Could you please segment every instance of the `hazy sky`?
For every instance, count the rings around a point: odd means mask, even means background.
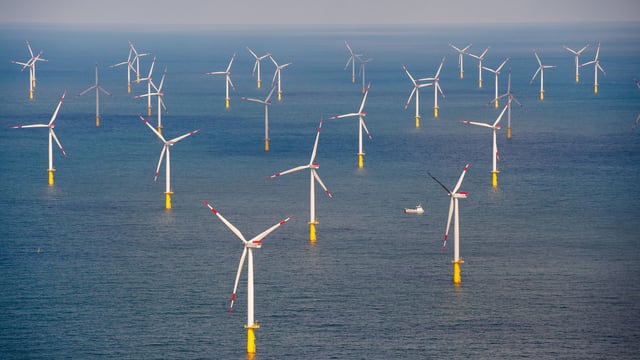
[[[603,21],[640,21],[640,0],[439,0],[277,0],[158,0],[154,1],[144,0],[0,0],[0,23],[23,23],[28,22],[43,23],[160,24],[375,24],[480,23],[513,22]]]

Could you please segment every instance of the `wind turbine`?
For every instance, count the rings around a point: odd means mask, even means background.
[[[138,53],[133,44],[130,40],[129,42],[130,48],[133,55],[133,59],[131,59],[131,65],[132,67],[135,62],[135,68],[134,70],[136,74],[136,82],[138,83],[142,80],[144,80],[140,78],[140,57],[146,56],[150,54],[148,53]]]
[[[163,149],[161,152],[154,178],[154,183],[157,183],[160,168],[163,159],[166,153],[166,161],[165,165],[166,175],[165,200],[165,207],[167,210],[171,209],[171,196],[173,193],[171,186],[170,169],[170,148],[176,143],[186,138],[199,132],[199,129],[185,134],[167,141],[145,118],[138,114],[139,117],[164,144]]]
[[[452,218],[454,218],[454,260],[452,261],[454,268],[454,275],[453,279],[454,285],[458,286],[461,282],[460,265],[465,261],[460,257],[459,240],[459,209],[458,200],[461,199],[467,198],[468,192],[458,192],[470,164],[466,164],[460,176],[460,177],[453,190],[449,190],[446,186],[431,174],[428,173],[439,185],[443,187],[450,197],[450,204],[447,223],[442,250],[445,249]]]
[[[587,44],[579,50],[574,50],[564,45],[562,47],[575,55],[575,80],[577,84],[579,81],[579,57],[586,49],[589,45]]]
[[[148,73],[147,77],[138,79],[143,81],[147,81],[147,92],[145,97],[147,97],[147,116],[152,116],[151,96],[152,80],[152,76],[156,60],[156,57],[154,56],[153,60]],[[133,98],[140,98],[144,96],[142,96],[137,96]]]
[[[437,118],[438,116],[438,91],[442,95],[443,99],[445,96],[439,84],[439,76],[445,60],[445,57],[443,57],[436,73],[434,77],[420,79],[417,81],[431,81],[433,82],[434,90],[434,117]]]
[[[101,91],[107,95],[110,96],[112,95],[107,91],[99,84],[98,69],[98,64],[96,64],[95,73],[95,84],[78,94],[78,96],[81,96],[85,94],[90,91],[95,89],[96,99],[96,127],[100,127],[100,122],[99,101],[99,95],[100,91]]]
[[[462,121],[462,123],[469,125],[473,125],[485,127],[492,129],[493,137],[492,163],[492,185],[494,188],[498,186],[497,175],[500,172],[497,168],[497,161],[499,157],[497,145],[497,140],[496,131],[501,128],[499,124],[507,109],[508,105],[504,107],[504,108],[498,117],[493,124],[482,123],[469,121]]]
[[[468,53],[465,52],[471,47],[471,44],[469,44],[465,47],[461,49],[451,44],[449,44],[457,53],[458,51],[458,66],[460,70],[460,79],[463,79],[464,77],[463,56]]]
[[[363,110],[365,105],[370,86],[370,83],[365,92],[358,112],[339,115],[334,116],[329,118],[329,120],[333,120],[341,118],[358,116],[359,136],[358,168],[363,168],[364,164],[363,162],[363,158],[365,154],[362,147],[362,133],[363,127],[366,132],[369,138],[372,139],[371,135],[369,132],[363,119],[366,114]]]
[[[49,186],[54,186],[54,175],[55,169],[53,166],[53,139],[55,141],[63,155],[66,156],[66,153],[63,148],[54,131],[55,124],[54,123],[57,117],[58,113],[66,95],[66,90],[60,99],[58,104],[48,124],[39,124],[23,125],[13,126],[12,128],[20,129],[29,128],[48,128],[49,132],[48,151],[48,162],[49,166],[48,170],[48,182]]]
[[[162,108],[166,112],[167,110],[163,100],[164,94],[162,90],[163,85],[165,77],[167,72],[166,66],[158,86],[156,86],[152,79],[149,79],[149,83],[154,90],[154,92],[149,92],[145,94],[134,96],[135,99],[143,98],[144,97],[148,97],[149,99],[153,96],[157,97],[157,111],[158,117],[157,124],[157,129],[159,133],[162,133],[163,126],[162,123]]]
[[[364,93],[366,89],[365,86],[365,64],[373,60],[372,58],[364,59],[360,56],[357,56],[357,58],[360,62],[360,71],[362,78],[362,93]]]
[[[30,45],[29,41],[25,41],[30,55],[30,59],[25,62],[11,61],[15,64],[22,65],[21,71],[24,71],[25,68],[29,68],[29,99],[32,100],[33,98],[33,93],[36,86],[36,65],[37,61],[48,61],[48,60],[41,58],[42,50],[35,56]]]
[[[358,56],[360,56],[359,54],[355,54],[347,41],[345,39],[345,44],[350,54],[350,56],[344,68],[345,71],[349,66],[351,63],[352,71],[352,83],[355,83],[355,61]]]
[[[495,104],[495,108],[499,108],[498,87],[498,83],[499,85],[498,79],[500,72],[504,65],[508,62],[509,58],[506,58],[501,64],[500,66],[495,69],[492,69],[488,67],[483,66],[483,70],[484,69],[491,72],[495,74],[495,95],[494,100]]]
[[[523,105],[516,99],[511,90],[511,68],[509,71],[508,77],[508,81],[507,92],[503,94],[498,97],[499,98],[507,97],[508,98],[507,103],[507,115],[508,119],[507,134],[507,139],[510,140],[511,138],[511,105],[512,101],[515,101],[522,109]]]
[[[261,85],[261,76],[260,65],[262,60],[269,57],[272,54],[268,53],[264,54],[266,55],[259,56],[251,49],[247,46],[247,49],[255,59],[254,68],[253,66],[252,76],[254,76],[257,69],[257,88],[260,89]]]
[[[243,100],[245,100],[259,103],[264,105],[265,115],[265,135],[264,148],[265,152],[269,152],[269,137],[268,114],[268,108],[271,103],[270,99],[276,87],[272,87],[267,97],[263,100],[252,98],[242,97]]]
[[[489,49],[490,48],[486,48],[480,55],[475,55],[470,53],[466,53],[470,56],[478,60],[479,62],[478,69],[479,67],[479,80],[478,85],[479,83],[479,88],[482,88],[482,63]]]
[[[544,100],[544,69],[556,68],[555,67],[557,66],[551,65],[543,65],[536,51],[534,51],[534,54],[539,65],[530,82],[530,84],[532,84],[538,74],[540,74],[540,100]]]
[[[594,64],[594,73],[595,78],[594,85],[594,93],[598,94],[598,70],[600,70],[605,76],[606,74],[604,70],[601,66],[599,62],[600,43],[598,43],[596,54],[594,60],[585,63],[580,65],[581,67],[589,65]]]
[[[131,71],[136,71],[133,67],[132,61],[131,59],[133,52],[133,51],[130,44],[129,54],[127,60],[116,64],[110,65],[110,68],[121,66],[126,64],[127,66],[127,89],[128,93],[131,93]]]
[[[408,70],[405,65],[401,65],[409,77],[414,87],[413,88],[407,101],[405,105],[405,110],[407,109],[413,96],[415,95],[416,110],[415,113],[415,125],[418,129],[420,125],[420,119],[421,117],[419,111],[419,89],[425,87],[433,85],[433,83],[424,83],[422,84],[418,83]]]
[[[286,67],[292,64],[292,62],[287,63],[282,65],[279,65],[271,55],[269,57],[274,64],[276,68],[272,81],[272,87],[275,83],[276,79],[277,76],[278,94],[278,101],[281,101],[282,97],[281,84],[281,70]]]
[[[333,200],[333,197],[320,178],[316,170],[320,167],[319,164],[314,162],[317,150],[318,142],[322,125],[322,119],[320,119],[320,123],[317,132],[314,145],[309,163],[307,164],[292,168],[270,176],[271,179],[283,175],[303,170],[310,169],[310,218],[309,222],[310,230],[310,242],[316,242],[316,226],[318,223],[315,213],[315,180],[322,187],[327,195]]]
[[[209,208],[213,214],[217,216],[243,243],[244,248],[237,271],[229,312],[231,312],[236,298],[236,294],[245,259],[248,258],[247,275],[247,323],[245,327],[247,330],[247,353],[252,355],[256,353],[255,340],[255,329],[261,328],[254,318],[254,282],[253,259],[252,250],[261,248],[263,239],[279,227],[289,221],[292,217],[288,217],[247,241],[242,233],[205,200],[202,200],[203,204]]]
[[[229,93],[229,86],[230,84],[233,89],[235,92],[235,88],[231,80],[231,67],[235,58],[236,54],[234,52],[229,63],[225,71],[208,72],[205,74],[212,75],[225,75],[225,108],[229,109],[229,100],[230,102]]]

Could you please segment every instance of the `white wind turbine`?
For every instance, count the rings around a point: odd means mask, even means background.
[[[405,105],[405,110],[407,109],[413,96],[415,95],[416,110],[415,113],[415,125],[418,129],[420,125],[420,119],[421,117],[419,111],[419,89],[425,87],[433,85],[433,83],[424,83],[420,84],[409,72],[405,65],[402,65],[406,73],[409,77],[414,87],[413,88],[407,101]]]
[[[365,154],[363,151],[362,136],[362,131],[364,128],[370,140],[372,138],[369,132],[363,119],[366,114],[363,110],[365,105],[369,90],[370,83],[365,92],[358,112],[339,115],[333,116],[328,119],[331,120],[348,117],[353,117],[357,116],[359,118],[358,122],[359,132],[359,141],[358,164],[358,168],[363,168],[364,164],[363,162],[363,158]]]
[[[466,53],[470,56],[478,60],[479,64],[478,66],[479,70],[479,83],[478,81],[479,88],[482,88],[482,63],[489,49],[490,48],[486,48],[480,55],[475,55],[470,53]]]
[[[231,79],[231,68],[236,55],[235,52],[232,56],[230,61],[225,71],[208,72],[205,74],[212,75],[225,75],[225,108],[229,109],[230,103],[229,105],[230,100],[229,95],[229,86],[230,84],[233,89],[235,92],[235,87],[232,82]]]
[[[233,307],[236,297],[237,290],[245,259],[248,258],[247,275],[247,323],[245,327],[247,330],[247,353],[252,355],[256,353],[255,340],[255,329],[261,328],[260,327],[254,317],[254,280],[253,257],[252,250],[261,248],[263,239],[279,227],[289,221],[292,217],[290,216],[272,226],[266,230],[249,240],[248,241],[240,231],[205,200],[202,200],[203,204],[209,208],[213,214],[217,216],[243,243],[244,248],[237,271],[229,312],[233,311]]]
[[[365,64],[373,60],[372,58],[365,59],[360,56],[357,56],[357,58],[360,62],[360,71],[362,79],[362,93],[364,93],[366,89],[365,86]]]
[[[454,223],[454,260],[452,261],[454,268],[454,274],[453,281],[456,286],[461,283],[460,266],[465,261],[460,257],[459,240],[459,209],[458,200],[461,199],[467,198],[468,192],[458,192],[470,164],[466,164],[453,190],[449,190],[445,185],[432,175],[428,173],[439,185],[443,187],[450,197],[450,204],[447,223],[442,250],[444,251],[446,244],[451,223],[452,217],[453,215]]]
[[[315,213],[315,182],[317,181],[319,185],[323,188],[326,194],[333,199],[331,194],[318,175],[317,170],[320,167],[318,163],[315,163],[315,158],[322,125],[322,120],[321,118],[317,132],[314,145],[309,163],[307,164],[292,168],[270,176],[271,179],[283,175],[303,170],[310,169],[310,217],[309,221],[310,231],[310,242],[316,242],[316,226],[318,223]]]
[[[589,65],[594,64],[594,74],[595,78],[594,83],[594,93],[598,94],[598,86],[599,88],[598,79],[598,70],[600,70],[605,76],[606,74],[604,70],[601,66],[599,62],[600,43],[598,43],[596,54],[594,60],[585,63],[580,65],[581,67]]]
[[[460,79],[463,79],[464,77],[463,56],[469,53],[465,52],[471,47],[471,44],[469,44],[463,48],[461,49],[457,47],[452,44],[448,44],[457,52],[458,52],[458,65],[460,72]]]
[[[360,56],[359,54],[355,54],[347,41],[345,41],[345,44],[349,52],[350,56],[344,68],[346,70],[349,66],[351,63],[352,71],[352,83],[355,83],[355,61],[358,56]]]
[[[579,56],[586,50],[589,45],[587,44],[579,50],[574,50],[564,45],[563,44],[563,48],[575,55],[575,80],[577,84],[579,81],[579,66],[580,68],[579,61]]]
[[[556,68],[555,67],[557,66],[551,65],[543,65],[536,51],[534,51],[534,54],[539,65],[530,82],[530,84],[532,84],[538,74],[540,74],[540,100],[544,100],[544,69]]]
[[[158,114],[157,123],[157,129],[159,133],[162,133],[163,126],[162,123],[162,108],[166,113],[167,109],[164,103],[164,93],[162,89],[167,71],[166,66],[158,86],[156,86],[152,79],[149,79],[149,82],[154,92],[149,92],[145,94],[134,96],[135,99],[146,97],[150,99],[153,95],[157,97],[157,116]]]
[[[498,81],[499,75],[503,67],[509,60],[509,58],[506,58],[496,69],[492,69],[488,67],[483,66],[483,69],[488,71],[494,73],[495,77],[495,96],[493,101],[495,102],[495,108],[499,108],[499,102],[498,87],[499,83]]]
[[[265,99],[266,100],[262,100],[253,98],[242,97],[242,99],[247,101],[256,102],[264,105],[265,117],[265,132],[264,151],[267,152],[269,151],[269,135],[268,108],[271,103],[270,99],[276,87],[272,87],[271,90]]]
[[[278,101],[281,101],[282,97],[281,82],[281,70],[286,67],[292,64],[292,62],[287,63],[282,65],[279,65],[271,55],[269,57],[274,64],[276,68],[272,81],[272,87],[275,83],[277,77],[278,97]]]
[[[501,128],[499,124],[507,109],[508,105],[504,107],[504,108],[498,117],[493,124],[482,123],[469,121],[462,121],[462,123],[469,125],[474,125],[488,128],[492,129],[493,138],[492,161],[492,185],[494,188],[498,186],[497,175],[500,172],[497,168],[497,161],[499,157],[497,145],[497,138],[496,131]]]
[[[95,73],[95,84],[78,94],[78,96],[82,96],[91,90],[95,90],[96,100],[96,127],[100,127],[100,121],[99,100],[99,94],[101,90],[104,93],[109,96],[112,95],[102,87],[99,82],[98,71],[98,64],[96,64]]]
[[[507,117],[508,121],[507,130],[507,139],[510,140],[511,138],[511,104],[514,100],[522,109],[523,105],[516,99],[511,90],[511,69],[509,70],[508,79],[507,92],[503,94],[498,97],[499,99],[507,96]]]
[[[48,182],[49,186],[54,186],[54,175],[55,169],[53,165],[53,142],[54,140],[65,157],[66,153],[63,148],[54,131],[55,124],[54,123],[57,117],[59,111],[66,95],[66,90],[60,99],[58,104],[48,124],[39,124],[23,125],[13,126],[12,128],[18,129],[31,128],[48,128],[49,137],[48,138]]]
[[[420,79],[417,81],[431,81],[433,82],[434,90],[434,117],[437,118],[438,116],[438,109],[439,111],[438,102],[438,92],[442,95],[443,99],[445,96],[439,84],[439,76],[443,66],[445,59],[445,57],[443,57],[436,73],[434,77],[432,77]]]
[[[173,193],[171,186],[170,169],[171,162],[170,161],[170,148],[176,143],[186,138],[199,132],[199,129],[185,134],[167,141],[145,118],[138,114],[139,117],[163,143],[163,149],[161,152],[154,178],[154,183],[157,183],[159,172],[163,159],[166,153],[166,159],[165,168],[166,172],[165,209],[171,209],[171,196]]]
[[[25,41],[30,55],[30,59],[25,62],[11,61],[15,64],[22,65],[21,71],[24,71],[25,68],[29,68],[29,100],[33,99],[33,95],[36,84],[36,65],[37,61],[48,61],[48,60],[41,58],[42,50],[35,56],[30,45],[29,41]]]
[[[155,55],[154,57],[150,67],[147,77],[138,79],[142,81],[147,81],[147,91],[146,96],[137,96],[133,98],[136,98],[147,97],[147,116],[151,116],[152,114],[151,96],[152,92],[152,77],[156,59]]]
[[[150,54],[148,53],[138,53],[133,44],[130,40],[129,42],[130,48],[133,55],[133,59],[131,59],[131,67],[135,62],[135,68],[134,70],[136,74],[136,82],[138,83],[142,80],[140,77],[140,57],[146,56]]]
[[[127,65],[127,89],[128,93],[131,93],[131,71],[136,71],[133,67],[132,59],[131,58],[133,54],[133,50],[132,49],[130,45],[130,47],[128,57],[129,58],[125,61],[111,65],[110,64],[110,68],[119,67],[117,66]]]
[[[257,88],[260,89],[261,85],[261,72],[260,67],[261,61],[267,58],[272,54],[268,53],[264,54],[266,55],[259,56],[251,49],[247,46],[247,49],[255,59],[254,68],[253,66],[252,76],[254,76],[257,69]]]

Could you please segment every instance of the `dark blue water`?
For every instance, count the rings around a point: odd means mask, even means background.
[[[637,222],[640,214],[640,134],[631,128],[640,110],[640,91],[632,80],[640,75],[640,30],[637,24],[591,26],[533,26],[343,28],[151,30],[142,29],[4,28],[0,31],[0,170],[2,189],[0,207],[0,358],[246,358],[246,280],[243,274],[233,315],[226,313],[242,244],[199,200],[207,199],[249,238],[289,215],[295,218],[268,237],[255,255],[257,359],[307,358],[634,358],[640,349],[640,251]],[[172,147],[173,210],[164,210],[164,170],[156,186],[152,181],[162,145],[136,115],[146,111],[146,103],[131,98],[147,89],[138,83],[127,95],[125,69],[107,67],[127,58],[128,40],[157,56],[156,73],[166,66],[164,135],[174,137],[198,128],[202,131]],[[459,124],[459,120],[492,122],[500,112],[487,104],[493,96],[493,77],[484,72],[484,88],[477,88],[477,61],[465,57],[465,79],[458,79],[457,56],[448,45],[473,43],[473,54],[491,46],[485,64],[493,68],[509,56],[513,91],[524,107],[512,109],[512,140],[506,140],[506,122],[499,134],[499,189],[491,188],[491,132]],[[461,189],[470,195],[460,202],[462,286],[452,285],[452,246],[440,253],[449,199],[427,170],[452,187],[466,162],[472,163]],[[279,63],[294,62],[283,71],[283,100],[270,106],[270,152],[263,152],[263,108],[240,100],[240,96],[265,98],[274,67],[263,62],[263,87],[258,90],[251,75],[253,60],[245,45],[260,54],[270,51]],[[367,65],[367,79],[371,81],[365,120],[374,140],[364,139],[365,169],[357,170],[357,122],[353,119],[325,120],[332,115],[356,111],[362,98],[359,81],[351,84],[344,41],[373,61]],[[319,118],[325,118],[316,160],[322,165],[319,172],[335,199],[317,193],[318,242],[308,243],[308,176],[302,173],[267,181],[267,175],[308,162]],[[421,93],[421,129],[414,129],[414,107],[403,108],[412,86],[400,66],[405,63],[417,77],[432,76],[443,56],[447,56],[440,81],[447,98],[439,100],[440,117],[432,118],[433,94],[429,88]],[[55,186],[47,186],[47,137],[45,129],[9,129],[11,125],[47,122],[64,90],[69,92],[56,121],[56,132],[69,156],[54,152]],[[596,43],[601,40],[600,62],[608,74],[599,77],[600,93],[593,94],[593,68],[581,68],[581,83],[574,83],[573,56],[560,46],[578,48],[590,43],[580,62],[593,59]],[[10,60],[27,60],[26,40],[50,62],[38,63],[35,99],[28,101],[28,75]],[[114,95],[101,97],[102,125],[96,129],[93,96],[74,96],[93,83],[94,63],[98,62],[102,86]],[[224,79],[203,74],[224,69],[235,51],[232,78],[237,91],[231,95],[231,109],[224,110]],[[555,68],[545,72],[545,101],[538,101],[538,83],[528,84],[537,66],[532,49]],[[424,204],[424,216],[405,215],[401,208]],[[502,73],[499,92],[506,90],[506,73]],[[151,59],[142,58],[142,68],[147,70]]]

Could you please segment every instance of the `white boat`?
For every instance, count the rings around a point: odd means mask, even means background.
[[[405,208],[404,211],[405,213],[412,214],[423,214],[424,212],[424,210],[421,204],[419,204],[414,208]]]

